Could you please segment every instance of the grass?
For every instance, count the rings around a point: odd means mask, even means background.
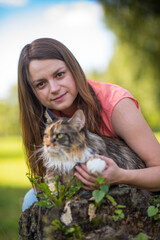
[[[19,239],[19,235],[18,233],[19,229],[19,225],[18,224],[21,212],[22,211],[21,208],[23,200],[23,198],[25,194],[28,190],[30,188],[14,187],[4,186],[0,186],[0,233],[0,240],[17,240]]]
[[[27,168],[25,162],[24,152],[23,151],[21,139],[20,137],[0,137],[0,167],[1,171],[0,178],[0,240],[19,240],[18,228],[19,229],[18,223],[21,212],[22,204],[24,196],[31,186],[26,176]]]

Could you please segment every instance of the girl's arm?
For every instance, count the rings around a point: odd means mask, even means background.
[[[145,163],[147,167],[146,169],[131,170],[127,170],[120,168],[115,164],[113,160],[105,157],[101,156],[106,162],[107,166],[101,175],[111,184],[117,184],[122,183],[130,185],[139,188],[146,189],[150,191],[160,191],[160,145],[155,137],[153,133],[144,119],[141,113],[137,108],[134,102],[130,98],[125,98],[118,103],[114,109],[112,115],[112,123],[113,129],[117,135],[123,139],[139,156]],[[77,167],[76,176],[85,184],[84,189],[93,189],[96,180],[95,176],[89,174],[87,170],[85,165],[83,163],[82,167]]]

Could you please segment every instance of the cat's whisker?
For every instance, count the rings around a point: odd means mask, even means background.
[[[41,145],[41,148],[40,148],[35,151],[33,151],[33,152],[29,158],[27,160],[28,162],[31,158],[35,157],[36,159],[36,155],[44,151],[43,150],[42,146]]]

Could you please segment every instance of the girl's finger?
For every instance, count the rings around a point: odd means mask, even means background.
[[[92,182],[88,181],[84,178],[78,173],[76,171],[75,175],[78,179],[79,180],[84,184],[85,184],[85,185],[90,187],[91,185],[93,187],[95,184]]]
[[[97,178],[92,175],[84,169],[82,167],[78,166],[75,167],[76,171],[75,174],[79,173],[78,174],[82,177],[80,178],[84,178],[87,182],[91,182],[95,184],[95,183],[97,179]]]
[[[92,190],[92,191],[96,189],[96,188],[91,186],[91,187],[84,185],[81,187],[86,190]]]

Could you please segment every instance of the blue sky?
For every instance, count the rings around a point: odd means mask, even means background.
[[[44,37],[49,37],[54,38],[62,42],[70,49],[77,59],[86,73],[95,70],[103,71],[107,66],[112,56],[115,38],[113,34],[108,30],[103,22],[103,11],[101,5],[96,1],[82,1],[78,0],[76,1],[32,0],[0,0],[0,53],[1,51],[0,66],[1,83],[0,94],[0,98],[5,98],[7,95],[10,88],[17,83],[17,69],[18,61],[21,49],[27,44],[37,38]]]

